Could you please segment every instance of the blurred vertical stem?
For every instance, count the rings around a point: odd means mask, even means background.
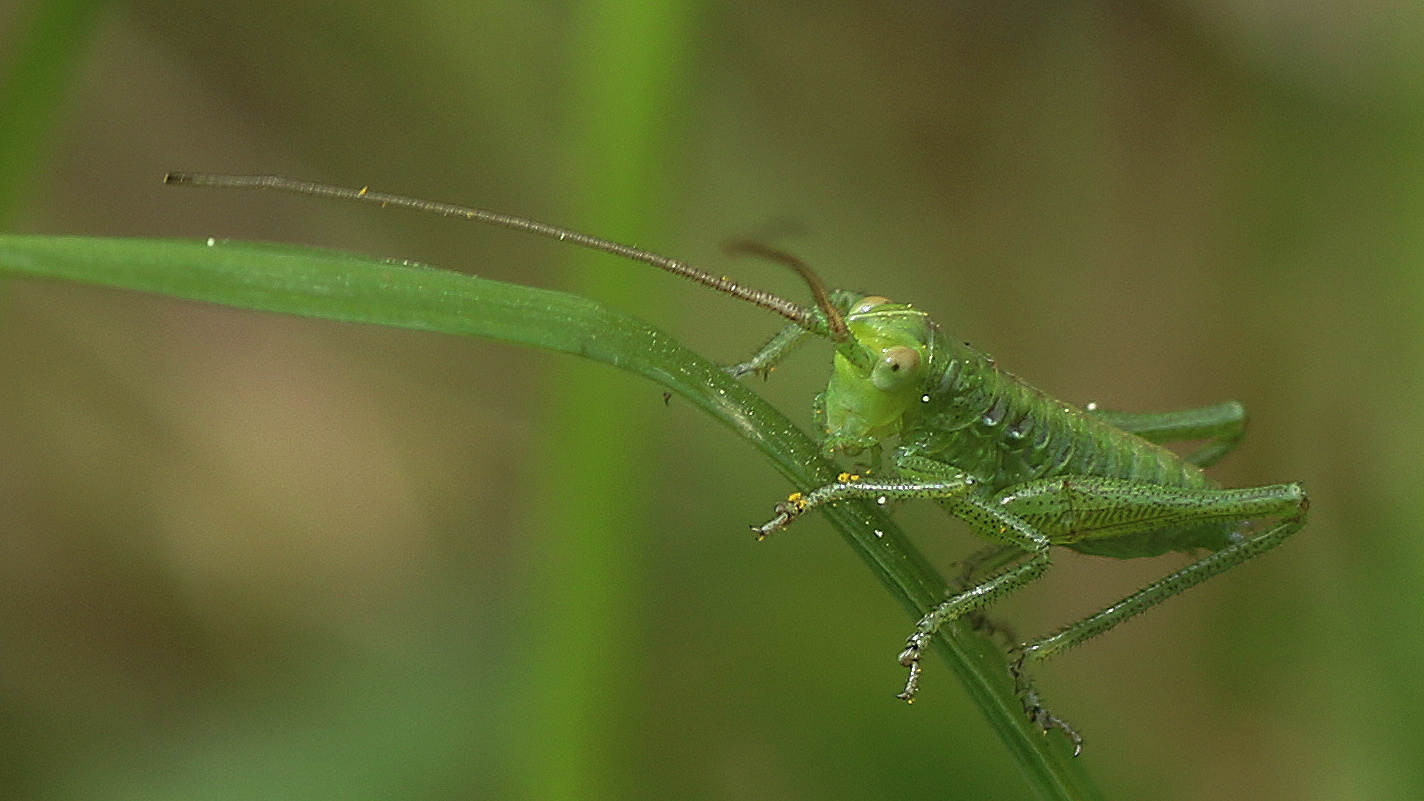
[[[68,95],[82,48],[87,43],[95,18],[104,5],[103,0],[37,0],[25,8],[10,13],[17,26],[5,40],[0,40],[0,52],[9,51],[10,57],[0,64],[0,228],[12,228],[23,197],[29,194],[30,184],[43,161],[45,140]]]
[[[535,799],[596,799],[624,795],[617,783],[629,726],[626,716],[630,659],[637,630],[636,598],[642,562],[649,448],[636,412],[658,396],[625,376],[581,359],[554,364],[546,393],[547,438],[538,457],[536,542],[533,547],[535,650],[526,679],[532,687],[527,712],[526,794]],[[567,126],[572,147],[566,158],[571,212],[578,228],[623,241],[646,242],[675,121],[682,119],[680,93],[686,70],[692,3],[645,3],[638,0],[587,0],[575,4],[569,39]],[[601,256],[570,250],[568,289],[626,309],[646,308],[654,277]]]

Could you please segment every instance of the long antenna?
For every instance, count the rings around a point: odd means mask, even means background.
[[[792,269],[805,281],[812,293],[817,305],[827,317],[830,339],[838,344],[849,341],[851,337],[843,317],[830,300],[828,291],[820,277],[806,262],[791,254],[751,240],[737,240],[724,245],[723,250],[730,255],[751,255],[782,264]]]
[[[371,191],[366,188],[354,189],[267,175],[237,175],[173,172],[165,175],[164,184],[229,188],[269,189],[310,196],[373,203],[477,221],[523,231],[649,264],[776,313],[811,331],[816,331],[819,323],[813,311],[771,293],[742,285],[724,277],[719,277],[685,262],[605,239],[520,217],[446,203]],[[823,312],[833,319],[839,319],[839,314],[818,296]],[[808,280],[814,291],[819,282]]]

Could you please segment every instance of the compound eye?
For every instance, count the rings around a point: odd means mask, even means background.
[[[881,296],[869,296],[864,298],[850,310],[850,316],[861,314],[871,311],[875,307],[892,302],[888,298]]]
[[[897,389],[916,376],[921,363],[921,357],[916,350],[902,345],[886,349],[872,370],[871,383],[879,389],[887,391]]]

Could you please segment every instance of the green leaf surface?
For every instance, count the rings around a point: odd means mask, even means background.
[[[763,452],[796,487],[811,488],[833,480],[840,468],[820,456],[817,445],[777,410],[719,368],[643,322],[575,295],[482,279],[422,265],[306,248],[216,240],[189,241],[0,235],[0,270],[17,276],[73,281],[221,304],[241,308],[492,339],[587,357],[645,376],[699,406]],[[1059,733],[1045,736],[1027,721],[1007,679],[1003,655],[997,646],[961,627],[937,639],[935,645],[1010,751],[1038,796],[1047,799],[1098,798],[1099,794]],[[825,508],[827,516],[913,618],[944,596],[945,583],[882,510],[869,503],[847,502]]]

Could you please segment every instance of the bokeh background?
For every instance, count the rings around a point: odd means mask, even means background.
[[[988,2],[376,2],[158,0],[107,2],[0,3],[0,223],[18,233],[261,239],[341,248],[593,295],[667,329],[714,360],[739,360],[780,325],[767,315],[650,270],[497,229],[300,197],[163,188],[168,169],[279,173],[484,206],[621,237],[801,298],[778,268],[723,260],[719,243],[751,234],[796,252],[837,284],[912,301],[1016,372],[1069,401],[1156,411],[1237,397],[1253,414],[1246,444],[1215,472],[1228,485],[1305,481],[1314,501],[1310,526],[1291,542],[1044,667],[1039,680],[1055,709],[1085,732],[1087,766],[1109,797],[1148,799],[1410,799],[1424,794],[1424,498],[1420,432],[1424,393],[1424,12],[1412,4],[1235,0],[1082,3]],[[656,387],[598,364],[484,342],[256,314],[84,286],[8,281],[0,311],[0,796],[20,799],[1025,798],[1025,783],[941,664],[930,665],[919,704],[894,702],[906,617],[820,519],[759,545],[747,532],[790,487],[744,443]],[[1181,557],[1125,562],[1062,555],[1050,575],[998,610],[1027,633],[1064,623],[1172,569]],[[808,346],[764,390],[801,422],[826,371],[827,349]],[[975,543],[937,510],[907,504],[896,515],[946,570]]]

